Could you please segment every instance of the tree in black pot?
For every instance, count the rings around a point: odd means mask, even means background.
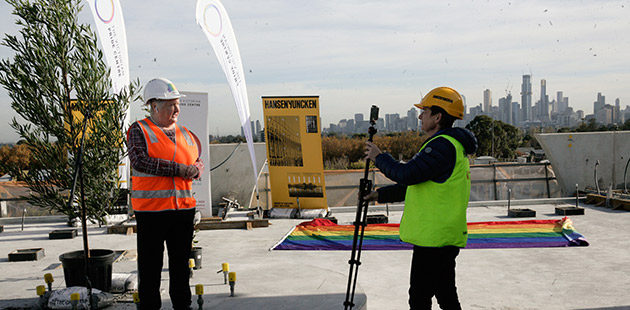
[[[22,176],[32,193],[25,197],[30,204],[63,213],[70,218],[81,217],[83,225],[83,250],[64,254],[60,258],[64,264],[64,272],[67,286],[76,285],[85,286],[85,268],[82,275],[68,277],[63,258],[88,261],[103,256],[105,262],[113,257],[113,251],[89,249],[86,220],[103,221],[107,211],[118,198],[118,166],[125,154],[124,120],[129,103],[137,99],[139,81],[132,83],[119,94],[112,93],[109,70],[97,45],[97,39],[88,24],[81,24],[77,19],[81,9],[80,0],[6,0],[13,6],[19,31],[18,35],[6,35],[1,43],[14,51],[13,58],[0,60],[0,84],[6,89],[11,100],[11,106],[24,122],[13,119],[11,125],[31,151],[33,158],[29,167],[30,173]],[[1,167],[13,175],[19,175],[18,166]],[[76,175],[80,175],[75,195],[70,195]],[[111,283],[111,261],[109,261],[109,283],[104,283],[102,289],[108,290]],[[82,170],[76,162],[82,157]],[[97,274],[91,282],[99,281]],[[103,272],[91,270],[87,274]]]

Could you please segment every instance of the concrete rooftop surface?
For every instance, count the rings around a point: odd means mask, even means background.
[[[585,247],[493,249],[464,249],[457,258],[457,283],[460,300],[464,309],[630,309],[630,212],[580,204],[585,208],[585,215],[571,215],[575,229],[589,241],[590,245]],[[203,247],[202,269],[195,270],[190,283],[193,294],[195,284],[204,284],[203,307],[207,309],[343,309],[348,278],[350,251],[269,251],[302,219],[270,219],[270,226],[266,228],[218,230],[203,230],[198,233],[199,246]],[[27,223],[22,232],[20,223],[4,224],[4,232],[0,233],[0,309],[28,309],[37,302],[36,286],[44,284],[44,274],[51,272],[54,278],[53,289],[65,288],[63,270],[60,265],[59,254],[82,249],[82,238],[50,240],[47,234],[53,230],[68,228],[65,223]],[[407,299],[411,254],[409,250],[393,251],[362,251],[354,309],[408,309]],[[563,218],[553,212],[556,206],[573,206],[569,201],[540,200],[528,203],[527,207],[538,212],[536,218],[511,218],[507,216],[507,208],[490,202],[477,202],[468,207],[468,222]],[[104,227],[89,226],[89,247],[126,251],[126,255],[113,264],[113,273],[136,273],[136,235],[106,234]],[[13,250],[43,247],[46,256],[36,261],[8,262],[8,254]],[[224,284],[223,273],[216,273],[224,262],[230,263],[230,271],[236,272],[235,297],[229,297],[230,287]],[[340,224],[349,224],[355,217],[354,207],[332,210]],[[162,275],[163,309],[170,309],[168,293],[168,272],[165,268]],[[128,294],[107,309],[136,309]],[[402,212],[400,206],[390,206],[389,223],[399,223]],[[193,308],[197,309],[197,298],[193,295]],[[369,214],[386,214],[383,210]],[[512,207],[520,202],[512,201]],[[439,308],[434,300],[434,309]]]

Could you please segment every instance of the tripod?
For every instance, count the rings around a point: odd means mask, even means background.
[[[369,201],[365,201],[364,197],[372,191],[372,181],[368,179],[370,162],[370,158],[367,157],[365,167],[364,176],[360,181],[359,198],[354,225],[355,226],[353,238],[351,257],[348,263],[350,264],[348,282],[345,302],[344,303],[344,310],[352,309],[354,306],[354,298],[358,273],[358,269],[361,264],[360,260],[365,227],[367,224],[367,212]],[[373,105],[371,109],[370,120],[370,125],[368,132],[369,136],[368,141],[373,142],[373,137],[377,131],[374,126],[378,118],[378,107]]]

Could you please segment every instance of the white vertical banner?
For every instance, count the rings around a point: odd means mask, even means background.
[[[112,82],[113,92],[118,93],[129,84],[129,73],[128,54],[126,33],[122,11],[119,0],[86,0],[91,9],[97,29],[98,36],[105,55],[106,60],[110,67],[110,75]]]
[[[110,75],[113,91],[119,94],[129,83],[130,79],[128,59],[127,39],[122,10],[119,0],[86,0],[91,9],[92,14],[95,22],[99,39],[107,62],[110,68]],[[119,167],[120,187],[124,188],[128,188],[129,173],[129,161],[128,157],[124,157]],[[128,107],[122,129],[125,133],[129,127],[130,119],[130,108]]]
[[[208,114],[208,93],[204,92],[197,92],[181,91],[186,97],[180,98],[180,112],[178,118],[177,124],[186,127],[198,137],[201,145],[201,158],[205,166],[205,172],[200,179],[193,181],[192,188],[197,204],[196,209],[201,212],[202,217],[212,217],[212,211],[211,183],[210,172],[210,164],[209,145],[208,141],[209,137]]]
[[[196,8],[196,22],[202,29],[208,39],[225,74],[229,84],[238,112],[241,124],[247,143],[253,167],[254,179],[254,184],[257,184],[257,175],[258,170],[257,168],[252,136],[250,115],[248,98],[245,79],[239,50],[230,19],[225,9],[219,0],[198,0]],[[257,185],[255,190],[258,191]]]

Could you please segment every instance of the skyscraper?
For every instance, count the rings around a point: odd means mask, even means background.
[[[540,104],[541,112],[540,110],[541,120],[545,122],[549,121],[550,117],[549,108],[549,104],[548,99],[546,93],[546,80],[542,78],[541,83],[541,93]]]
[[[355,124],[359,124],[363,122],[364,121],[364,117],[363,113],[356,113],[354,116]]]
[[[385,126],[387,130],[392,132],[400,130],[398,124],[400,120],[400,116],[397,112],[393,114],[386,114],[385,117]]]
[[[570,108],[569,107],[568,105],[569,99],[568,97],[564,97],[562,91],[558,91],[557,96],[557,105],[558,113],[564,113],[566,109]]]
[[[518,102],[512,102],[512,113],[511,117],[512,121],[511,124],[515,126],[519,125],[520,117],[519,119],[520,113],[520,106]]]
[[[531,95],[532,97],[531,76],[529,75],[523,75],[522,79],[521,98],[521,106],[523,111],[522,116],[522,121],[526,122],[532,120],[532,100]]]
[[[598,110],[603,109],[606,103],[605,102],[605,96],[600,93],[602,92],[598,92],[597,97],[597,101],[594,102],[594,106],[593,113],[596,114]]]
[[[624,121],[621,114],[620,103],[620,99],[616,97],[615,104],[613,111],[613,123],[623,123]]]
[[[511,93],[508,93],[506,97],[507,108],[506,115],[506,123],[507,123],[511,125],[516,125],[516,124],[512,122],[512,97]]]
[[[419,122],[417,109],[413,106],[411,109],[407,111],[407,122],[406,129],[413,130],[417,130],[418,128],[418,122]]]
[[[512,121],[512,97],[511,93],[507,93],[506,97],[502,98],[499,99],[499,108],[498,119],[506,123],[507,124],[514,125]]]
[[[355,127],[355,131],[358,132],[365,132],[369,126],[368,122],[366,121],[364,121],[364,114],[362,113],[357,113],[354,115]]]
[[[492,101],[492,94],[491,90],[487,89],[485,90],[484,91],[484,113],[488,115],[492,114],[491,113]]]

